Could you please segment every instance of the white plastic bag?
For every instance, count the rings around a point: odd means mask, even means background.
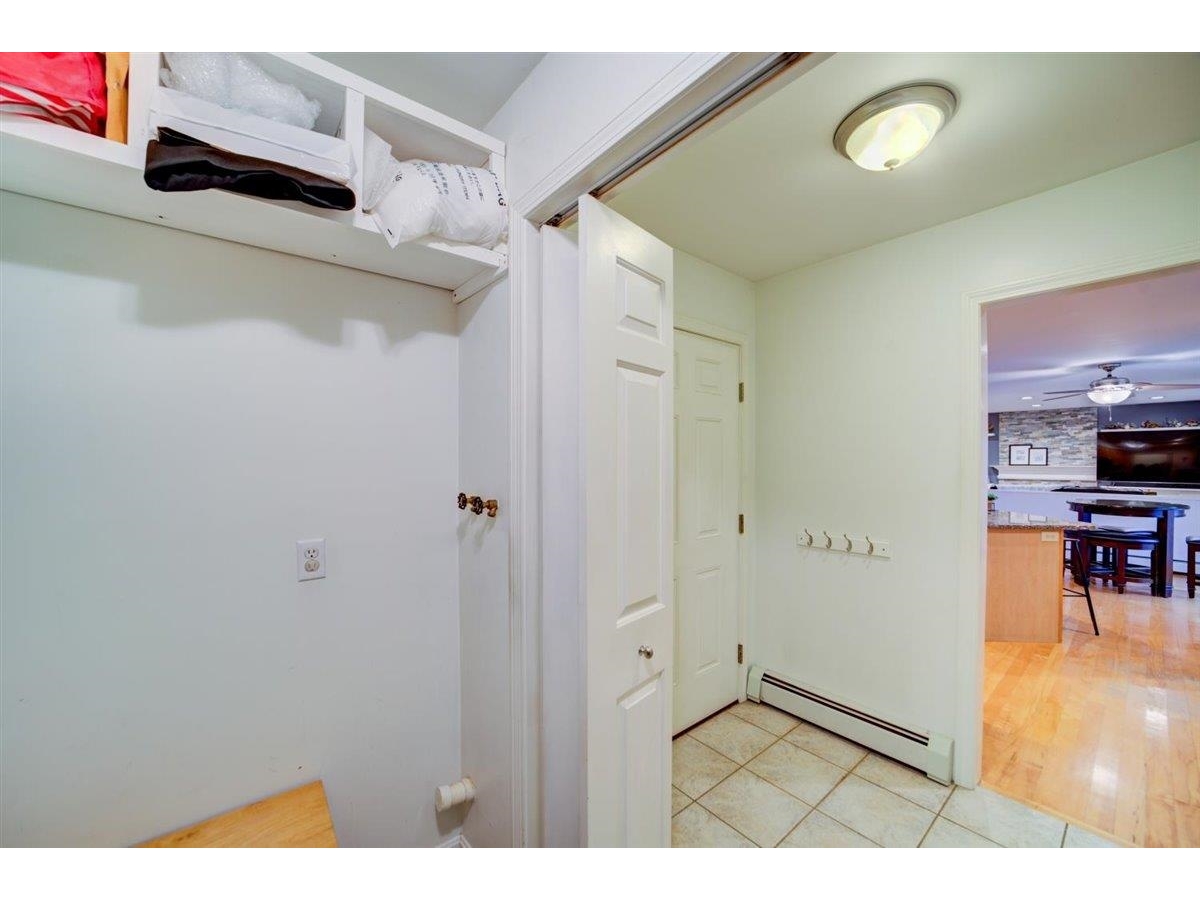
[[[388,143],[368,129],[364,147],[363,209],[371,214],[391,247],[427,236],[492,248],[507,237],[508,211],[497,175],[486,169],[423,160],[395,161]]]
[[[486,169],[420,160],[412,160],[397,164],[390,187],[371,212],[391,246],[429,236],[491,248],[505,239],[507,231],[507,207],[496,175]]]
[[[320,114],[320,103],[307,97],[295,86],[276,81],[254,62],[241,53],[164,53],[169,69],[162,70],[162,83],[166,86],[231,109],[238,109],[280,122],[311,130]]]
[[[400,163],[391,156],[391,146],[370,129],[365,129],[363,162],[362,209],[370,213],[379,203],[391,187],[400,168]]]

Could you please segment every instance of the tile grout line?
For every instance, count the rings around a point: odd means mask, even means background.
[[[781,839],[771,847],[777,847],[784,840],[815,810],[815,806],[789,792],[747,768],[748,764],[762,755],[783,740],[784,735],[792,732],[800,724],[800,720],[781,735],[777,735],[762,728],[754,723],[742,718],[731,711],[732,707],[723,711],[728,711],[742,722],[758,729],[771,736],[774,740],[744,763],[739,763],[716,748],[709,745],[699,738],[692,737],[699,743],[726,759],[734,763],[738,767],[704,792],[702,796],[706,795],[734,776],[740,771],[744,770],[750,775],[781,791],[788,796],[808,807],[808,810],[792,828],[787,831]],[[727,821],[714,811],[710,809],[701,802],[700,798],[696,798],[693,802],[699,804],[702,808],[720,822],[733,830],[748,840],[757,847],[762,849],[763,845],[759,844],[731,823]],[[691,729],[679,736],[690,735]]]
[[[938,820],[942,818],[941,813],[958,786],[951,786],[950,790],[934,812],[934,816],[917,844],[917,848],[922,848],[924,843]]]
[[[763,781],[798,802],[808,807],[808,811],[772,847],[778,847],[785,841],[806,821],[811,817],[813,812],[820,812],[852,833],[874,844],[876,843],[869,838],[819,807],[852,775],[879,789],[926,812],[933,812],[933,818],[924,831],[917,845],[919,848],[928,837],[938,819],[942,819],[982,839],[995,844],[999,842],[944,815],[944,811],[953,795],[962,786],[950,785],[951,789],[935,810],[931,810],[927,807],[867,778],[856,774],[858,769],[874,754],[889,762],[897,762],[865,747],[863,756],[847,769],[806,748],[789,741],[785,741],[792,747],[840,770],[842,774],[837,781],[813,804],[784,787],[748,769],[749,765],[795,731],[805,720],[800,719],[790,728],[782,734],[778,735],[731,712],[735,707],[728,707],[721,712],[727,711],[740,721],[768,734],[773,738],[771,743],[742,763],[730,757],[691,734],[691,728],[677,737],[690,736],[707,749],[734,764],[736,768],[703,792],[702,796],[706,795],[742,770],[746,770],[748,774]],[[680,793],[689,798],[690,802],[673,815],[678,815],[694,804],[699,804],[704,811],[732,830],[758,847],[763,847],[735,825],[729,822],[703,804],[700,798],[693,798],[679,787],[673,785]],[[1065,847],[1065,840],[1070,823],[1065,821],[1059,847]],[[714,716],[703,721],[710,721]]]

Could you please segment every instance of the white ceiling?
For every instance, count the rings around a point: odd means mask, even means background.
[[[753,281],[958,218],[1117,167],[1200,139],[1200,54],[972,54],[836,54],[717,130],[683,144],[619,193],[610,205],[670,244]],[[894,172],[863,171],[837,153],[831,142],[836,125],[858,104],[888,88],[916,80],[933,80],[953,87],[959,98],[958,114],[920,157]]]
[[[1101,362],[1124,363],[1114,374],[1138,381],[1161,383],[1200,383],[1200,266],[1189,266],[1150,276],[1065,291],[1052,292],[1002,304],[987,313],[989,410],[994,412],[1034,408],[1033,403],[1041,403],[1043,409],[1092,406],[1086,397],[1060,401],[1046,401],[1042,392],[1083,388],[1105,373],[1094,367]],[[1145,391],[1127,401],[1140,403],[1200,400],[1200,391]],[[1151,401],[1151,396],[1162,394],[1163,401]]]
[[[315,55],[474,127],[483,128],[542,58],[544,53],[319,53]]]

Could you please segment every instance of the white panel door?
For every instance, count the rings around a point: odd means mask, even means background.
[[[739,420],[738,415],[739,351],[735,345],[682,331],[675,332],[676,503],[676,580],[673,732],[678,733],[736,700],[738,696],[738,584]]]
[[[673,530],[673,256],[671,248],[586,195],[580,199],[581,354],[581,410],[584,483],[584,591],[586,638],[587,843],[591,846],[670,846],[670,811]]]

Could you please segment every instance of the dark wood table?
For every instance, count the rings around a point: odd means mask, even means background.
[[[1182,504],[1142,500],[1101,499],[1091,500],[1068,501],[1069,508],[1077,513],[1078,521],[1091,523],[1093,515],[1098,515],[1152,518],[1156,519],[1156,531],[1160,546],[1157,563],[1152,583],[1152,593],[1156,596],[1171,598],[1173,589],[1173,555],[1174,519],[1182,516],[1190,507]]]

